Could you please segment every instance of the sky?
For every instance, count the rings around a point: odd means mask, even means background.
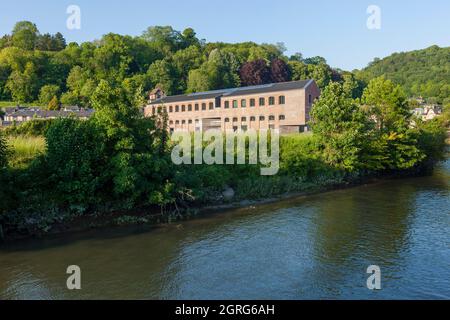
[[[396,52],[415,50],[437,45],[443,47],[450,46],[450,0],[429,0],[425,1],[411,0],[307,0],[221,0],[165,0],[161,1],[151,0],[42,0],[38,1],[16,0],[12,1],[0,0],[0,35],[10,33],[15,23],[22,20],[28,20],[35,23],[41,33],[52,33],[61,32],[68,42],[92,41],[109,32],[138,36],[148,27],[155,25],[169,25],[180,31],[191,26],[196,32],[198,37],[209,42],[232,42],[253,41],[259,43],[272,43],[283,42],[287,49],[286,55],[301,52],[304,57],[323,56],[332,67],[350,70],[363,68],[376,57],[384,57]],[[77,30],[69,30],[65,24],[69,16],[66,12],[68,5],[78,5],[81,11],[81,28]],[[366,24],[371,14],[367,14],[367,9],[371,4],[380,7],[380,29],[369,29]]]

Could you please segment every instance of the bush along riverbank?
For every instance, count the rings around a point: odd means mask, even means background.
[[[288,135],[280,137],[280,170],[275,176],[261,176],[260,165],[177,165],[172,162],[171,152],[174,145],[170,140],[167,128],[167,114],[163,112],[151,118],[144,118],[136,106],[143,104],[121,87],[102,80],[90,100],[96,111],[91,120],[57,119],[45,126],[27,125],[33,129],[29,143],[33,144],[44,139],[45,147],[34,148],[33,158],[18,161],[16,148],[4,131],[0,134],[0,236],[6,239],[44,235],[48,233],[82,229],[107,225],[148,224],[169,222],[193,215],[202,208],[267,199],[287,194],[316,192],[361,183],[374,178],[423,173],[443,157],[448,122],[444,117],[428,122],[412,118],[402,90],[389,81],[379,78],[372,81],[365,90],[361,99],[353,99],[344,86],[333,82],[321,93],[321,98],[314,103],[311,114],[313,134]],[[27,129],[17,128],[22,146],[26,145]]]

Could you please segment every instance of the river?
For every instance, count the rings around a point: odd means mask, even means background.
[[[281,201],[273,204],[238,209],[180,223],[156,228],[139,227],[98,230],[37,240],[20,241],[0,247],[0,299],[259,299],[450,299],[450,160],[438,165],[432,176],[385,181],[373,184]],[[81,290],[67,290],[66,285],[66,267],[77,264],[81,269]],[[369,290],[365,283],[369,276],[366,272],[369,265],[378,265],[381,271],[381,290]]]

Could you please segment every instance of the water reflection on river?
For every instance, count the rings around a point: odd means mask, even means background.
[[[43,240],[28,241],[0,247],[0,299],[124,298],[203,299],[293,299],[338,298],[348,299],[421,298],[450,299],[450,160],[438,168],[433,176],[390,181],[280,202],[255,208],[246,208],[152,230],[145,230],[141,228],[105,230]],[[69,292],[65,286],[67,265],[78,264],[82,270],[82,290]],[[366,268],[373,264],[380,266],[382,273],[382,291],[371,291],[366,288]]]

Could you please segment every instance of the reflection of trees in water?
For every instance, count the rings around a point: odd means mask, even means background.
[[[317,255],[323,258],[325,262],[340,265],[355,256],[376,257],[388,261],[396,258],[399,247],[404,244],[408,226],[408,216],[413,211],[415,187],[405,183],[399,183],[394,180],[380,184],[352,189],[328,195],[327,199],[318,205],[320,209],[317,214],[317,227],[314,231],[316,235],[316,247]]]

